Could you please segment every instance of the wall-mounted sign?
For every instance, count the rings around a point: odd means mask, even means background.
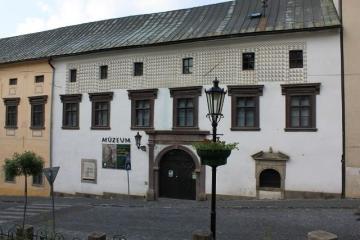
[[[130,145],[128,144],[103,144],[102,147],[102,164],[103,168],[131,170],[131,166]]]
[[[97,167],[96,160],[88,159],[82,159],[81,162],[82,163],[81,168],[81,173],[82,178],[80,179],[84,182],[87,182],[96,183],[97,173]]]
[[[102,139],[102,143],[117,144],[129,144],[131,143],[131,139],[130,138],[114,137],[103,137]]]

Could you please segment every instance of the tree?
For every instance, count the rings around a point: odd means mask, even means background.
[[[25,221],[27,205],[27,176],[34,176],[42,174],[44,163],[43,158],[30,151],[26,151],[22,154],[16,153],[9,159],[5,159],[4,171],[7,178],[13,178],[24,175],[25,179],[24,194],[25,198],[23,218],[23,222],[22,226],[24,230],[25,225]]]

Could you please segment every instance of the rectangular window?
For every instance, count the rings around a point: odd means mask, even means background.
[[[238,97],[237,99],[236,114],[236,127],[242,128],[251,127],[255,127],[256,104],[256,102],[255,97]]]
[[[143,62],[135,62],[134,65],[134,76],[143,76]]]
[[[231,100],[232,104],[231,109],[232,113],[231,130],[236,131],[260,131],[260,119],[259,100],[262,95],[263,91],[263,85],[239,85],[237,86],[228,86],[229,96],[231,96]]]
[[[67,95],[60,95],[61,100],[63,104],[63,123],[62,128],[65,129],[79,129],[79,106],[81,101],[82,95],[80,94],[71,94]]]
[[[33,176],[32,181],[33,179],[32,184],[35,185],[43,185],[43,174],[40,174]]]
[[[295,128],[307,128],[311,127],[311,96],[307,95],[303,96],[290,96],[290,127]]]
[[[286,84],[282,85],[282,94],[286,96],[286,126],[285,131],[317,131],[316,126],[316,95],[320,93],[320,83],[312,83],[310,84]]]
[[[34,129],[43,129],[45,126],[45,104],[47,100],[47,96],[36,96],[34,97],[29,97],[29,101],[31,105],[31,128]]]
[[[149,127],[150,125],[150,101],[148,100],[137,100],[135,101],[136,103],[136,127]]]
[[[141,89],[139,90],[128,90],[129,99],[131,100],[131,129],[136,129],[140,130],[145,129],[152,129],[153,127],[154,104],[155,100],[157,97],[157,93],[158,89]]]
[[[9,85],[13,85],[11,86],[16,85],[17,85],[17,79],[15,78],[11,78],[13,79],[9,79]]]
[[[191,98],[186,98],[182,99],[178,99],[177,102],[177,126],[180,127],[193,127],[194,125],[194,108],[193,99]]]
[[[90,93],[89,95],[90,99],[92,102],[92,129],[106,130],[110,129],[110,108],[111,104],[110,101],[111,101],[113,97],[113,93],[112,92],[108,92],[106,93]]]
[[[36,128],[40,128],[44,126],[43,122],[44,116],[44,105],[42,104],[36,104],[32,105],[32,121],[31,123],[32,127]]]
[[[95,105],[95,110],[94,108],[95,113],[94,126],[97,127],[109,127],[109,102],[96,102]]]
[[[190,87],[170,88],[170,94],[173,99],[173,129],[181,128],[182,129],[198,129],[198,108],[199,108],[198,104],[199,100],[198,100],[202,93],[202,86],[196,86],[194,87]]]
[[[35,76],[35,83],[43,83],[44,81],[44,75],[38,75],[40,76]]]
[[[193,58],[184,58],[183,61],[183,74],[192,74],[193,72]]]
[[[17,128],[18,114],[18,107],[20,100],[20,98],[5,98],[4,100],[3,98],[5,105],[5,128]]]
[[[77,70],[75,69],[71,69],[70,72],[70,82],[76,82],[77,80]]]
[[[289,53],[289,64],[290,68],[303,68],[303,51],[301,50],[291,50]]]
[[[243,70],[254,70],[255,68],[255,53],[251,52],[247,53],[243,53],[242,58],[242,64],[243,62],[242,66]]]
[[[108,66],[106,65],[102,66],[100,68],[100,79],[107,79],[108,77]]]

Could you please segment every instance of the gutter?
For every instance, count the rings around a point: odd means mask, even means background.
[[[342,186],[341,197],[344,198],[346,197],[346,125],[345,120],[346,122],[345,110],[346,112],[345,106],[346,108],[345,101],[345,81],[344,50],[344,38],[343,17],[343,9],[342,0],[339,0],[339,15],[341,24],[340,33],[340,38],[341,60],[341,87],[342,109],[342,152],[343,152],[341,161],[342,179]]]
[[[51,91],[51,100],[50,121],[50,142],[49,153],[50,159],[49,157],[50,166],[48,167],[53,167],[52,154],[53,156],[53,140],[52,142],[53,136],[53,118],[54,100],[54,96],[55,80],[54,82],[55,76],[55,68],[51,62],[52,60],[51,56],[48,60],[48,64],[49,64],[53,71],[52,72]]]

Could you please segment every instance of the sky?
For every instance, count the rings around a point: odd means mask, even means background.
[[[71,25],[93,21],[126,16],[165,11],[192,7],[228,1],[230,0],[0,0],[0,38],[2,38],[36,32]]]

